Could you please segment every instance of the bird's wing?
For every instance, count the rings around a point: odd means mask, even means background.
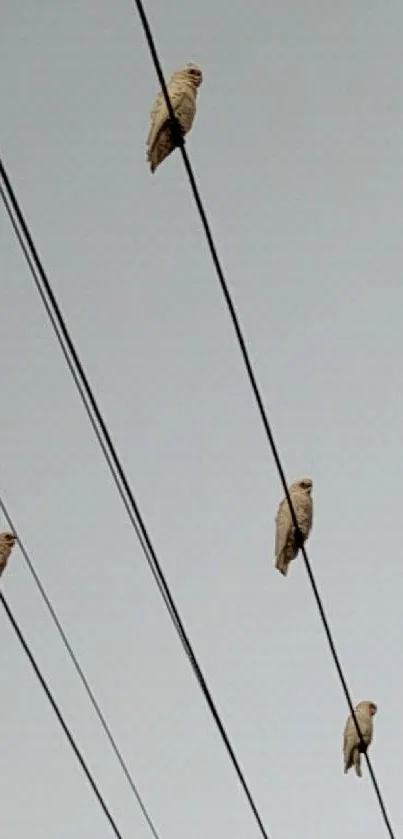
[[[287,499],[285,499],[280,503],[275,521],[276,526],[275,543],[275,556],[277,557],[283,551],[288,539],[292,525],[292,520]]]
[[[343,751],[346,762],[348,762],[350,758],[352,751],[359,741],[357,732],[354,721],[351,716],[347,720],[344,731],[343,744]]]
[[[156,97],[155,103],[150,115],[151,121],[150,129],[145,144],[151,148],[154,144],[160,132],[169,119],[169,113],[163,92],[161,90]],[[177,82],[173,81],[167,88],[170,99],[175,115],[177,115],[177,111],[183,107],[184,102],[188,97],[187,90]]]
[[[157,136],[163,124],[168,118],[168,111],[163,93],[160,91],[156,97],[155,102],[150,114],[150,127],[146,141],[146,145],[151,147],[154,143]]]

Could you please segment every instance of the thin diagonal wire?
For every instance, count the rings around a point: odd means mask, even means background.
[[[0,495],[0,508],[11,530],[15,535],[25,562],[30,572],[54,623],[71,660],[88,696],[98,718],[116,757],[122,769],[132,791],[136,798],[145,819],[155,839],[160,839],[159,835],[147,810],[115,740],[107,722],[96,699],[88,680],[69,641],[55,610],[35,568],[26,548],[18,532],[11,516],[2,497]]]
[[[135,531],[142,549],[151,565],[152,560],[149,556],[149,548],[127,498],[124,484],[115,466],[114,457],[110,455],[109,450],[114,450],[114,446],[94,400],[83,370],[82,374],[83,386],[71,360],[64,335],[69,336],[59,309],[55,300],[57,318],[53,313],[52,308],[41,285],[41,272],[42,268],[40,260],[15,198],[3,164],[0,158],[0,171],[8,190],[7,195],[0,182],[0,192],[4,205],[17,239],[25,257],[41,299],[54,330],[65,360],[78,391],[91,425],[95,434],[131,523]],[[33,249],[34,259],[31,257],[31,253],[24,240],[13,214],[14,206],[17,217],[21,217],[23,230],[25,225],[27,233],[27,241]],[[72,354],[78,370],[82,370],[81,363],[72,344]],[[152,568],[155,579],[165,600],[164,593],[161,589],[158,577]],[[99,428],[96,421],[99,416]],[[102,435],[103,433],[107,442],[105,443]],[[169,612],[171,607],[166,603]],[[10,200],[14,198],[15,204]],[[52,290],[50,289],[52,303]]]
[[[134,0],[142,25],[174,131],[176,143],[180,149],[194,199],[199,212],[211,255],[240,348],[249,379],[285,494],[289,506],[292,519],[300,544],[308,576],[329,644],[331,652],[342,686],[362,747],[365,747],[349,691],[319,592],[304,545],[291,499],[285,475],[260,391],[250,358],[239,320],[217,251],[192,167],[185,146],[185,140],[180,130],[173,108],[149,23],[141,0]],[[368,755],[365,749],[365,754],[371,778],[384,820],[391,839],[395,839],[393,831],[383,798]]]
[[[113,464],[136,516],[138,525],[143,537],[141,545],[169,613],[191,665],[208,706],[220,733],[237,775],[264,839],[270,839],[253,798],[238,759],[216,707],[204,676],[195,656],[193,649],[172,596],[132,491],[88,381],[51,287],[12,187],[3,163],[0,158],[0,173],[5,184],[8,200],[4,201],[5,193],[1,188],[1,193],[9,216],[14,212],[27,242],[31,258],[27,261],[38,290],[40,286],[39,277],[44,287],[64,341],[73,359],[83,387],[102,433]],[[115,473],[111,470],[119,492],[122,498],[122,488],[116,480]],[[62,344],[57,330],[55,330],[58,340]],[[54,326],[54,319],[50,320]],[[145,542],[147,549],[143,548]],[[13,225],[15,231],[17,226]],[[25,247],[23,251],[26,256]]]
[[[39,668],[28,644],[24,637],[2,592],[0,590],[0,600],[18,638],[43,689],[51,706],[74,752],[101,807],[115,834],[118,839],[124,839],[116,824],[94,779],[74,739],[44,678]]]

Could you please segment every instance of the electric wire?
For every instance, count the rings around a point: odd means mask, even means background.
[[[110,456],[107,461],[122,500],[125,492],[137,520],[136,535],[139,528],[143,538],[140,543],[176,630],[186,653],[210,711],[216,724],[261,833],[264,839],[270,839],[265,827],[240,764],[215,704],[205,678],[194,653],[191,643],[177,609],[131,488],[83,368],[33,241],[23,214],[20,208],[3,162],[0,157],[0,174],[5,186],[0,188],[3,201],[10,219],[15,214],[27,244],[23,251],[25,257],[28,249],[30,257],[27,261],[38,292],[41,284],[50,304],[45,308],[49,315],[49,306],[55,316],[50,319],[65,357],[66,346],[73,359],[76,371],[87,397],[87,406],[91,406],[97,420],[98,428],[103,435],[105,444]],[[17,232],[17,225],[13,222],[13,230]],[[16,235],[21,245],[21,235]],[[60,330],[54,328],[56,321]],[[81,397],[82,389],[78,388]],[[114,469],[110,468],[113,461]],[[77,378],[73,378],[77,385]]]
[[[146,821],[155,839],[160,839],[159,835],[136,786],[104,715],[74,651],[71,645],[55,610],[36,570],[28,552],[18,532],[4,501],[0,495],[0,508],[7,522],[10,529],[15,535],[24,560],[57,629],[59,635],[87,694],[109,742]]]
[[[308,576],[336,669],[339,676],[344,694],[355,724],[361,747],[363,748],[369,771],[384,821],[391,839],[395,838],[384,800],[367,752],[358,723],[346,679],[343,672],[319,591],[311,568],[309,559],[305,548],[277,447],[250,358],[246,342],[218,254],[193,170],[185,146],[185,142],[172,106],[162,68],[144,6],[141,0],[134,0],[134,4],[137,9],[168,111],[176,144],[180,149],[194,199],[198,209],[211,255],[239,345],[248,376],[265,431],[289,507],[293,525],[296,531]]]
[[[6,186],[7,193],[0,182],[0,192],[4,205],[17,239],[26,259],[36,287],[56,335],[60,347],[67,365],[78,391],[91,425],[95,434],[131,523],[135,531],[141,547],[148,559],[152,563],[146,541],[128,500],[125,483],[115,465],[115,459],[108,451],[116,451],[105,424],[99,411],[77,354],[52,291],[49,285],[50,299],[50,304],[41,285],[43,267],[14,194],[3,163],[0,157],[0,174]],[[26,236],[29,246],[27,246],[12,212],[14,211],[19,220]],[[166,597],[160,587],[158,576],[152,567],[152,572],[163,597]],[[81,371],[83,385],[68,352],[70,351],[75,362],[77,370]],[[52,306],[54,306],[57,316],[53,315]],[[166,603],[167,608],[170,612],[170,604]],[[30,248],[34,256],[31,256]]]
[[[93,777],[81,752],[78,747],[72,734],[64,719],[45,679],[41,672],[30,648],[1,590],[0,591],[0,601],[3,606],[7,616],[22,646],[56,716],[72,748],[103,811],[117,839],[123,839],[123,836],[119,830]]]

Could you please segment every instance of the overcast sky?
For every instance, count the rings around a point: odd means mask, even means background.
[[[343,775],[341,741],[347,710],[302,561],[295,562],[285,580],[273,568],[274,517],[282,492],[179,154],[172,155],[152,177],[145,161],[145,135],[158,83],[138,17],[131,1],[3,0],[0,53],[1,151],[18,198],[126,470],[170,586],[271,838],[377,839],[386,835],[365,765],[363,780]],[[166,76],[190,60],[204,69],[197,117],[187,145],[250,350],[289,481],[304,475],[314,479],[315,519],[308,550],[354,699],[371,699],[379,703],[371,755],[397,834],[402,824],[402,609],[401,500],[403,492],[402,306],[403,176],[402,6],[400,1],[241,0],[149,0],[147,7]],[[162,839],[258,839],[257,827],[118,496],[8,220],[1,207],[0,414],[1,493],[82,664]],[[8,839],[108,839],[113,835],[6,619],[1,613],[0,773],[2,781],[1,826]],[[149,831],[57,635],[17,548],[0,583],[125,838],[150,839]]]

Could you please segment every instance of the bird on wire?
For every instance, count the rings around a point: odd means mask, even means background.
[[[355,714],[362,738],[361,743],[354,720],[351,714],[348,718],[345,725],[343,741],[344,771],[346,773],[354,766],[357,776],[362,778],[361,763],[361,754],[365,752],[371,743],[373,738],[373,718],[377,712],[377,705],[371,701],[362,701],[355,706]]]
[[[151,174],[155,171],[165,158],[169,156],[179,144],[178,131],[180,132],[180,137],[184,137],[191,129],[196,115],[196,101],[198,90],[203,80],[202,71],[195,64],[189,63],[185,67],[175,72],[167,84],[167,89],[177,123],[173,127],[166,102],[162,89],[158,93],[150,117],[151,122],[146,142],[147,150],[147,159],[150,165]]]
[[[287,498],[282,499],[275,518],[276,531],[275,536],[275,567],[283,576],[287,576],[290,564],[296,557],[301,547],[301,541],[305,542],[311,531],[313,520],[313,504],[312,497],[313,481],[309,478],[302,478],[293,482],[289,487],[289,492],[299,528],[299,534],[294,525]]]

